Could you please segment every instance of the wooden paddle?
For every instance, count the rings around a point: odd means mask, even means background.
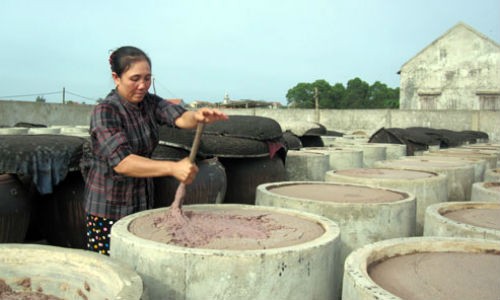
[[[170,213],[177,218],[181,223],[185,223],[186,221],[185,217],[182,212],[182,206],[186,192],[186,185],[181,182],[177,188],[174,200],[170,208]],[[189,159],[193,164],[196,157],[200,142],[202,133],[204,128],[204,123],[198,123],[197,126],[195,135],[192,146],[190,152]]]

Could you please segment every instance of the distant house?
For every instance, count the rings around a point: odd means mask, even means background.
[[[220,105],[221,108],[280,108],[281,104],[278,102],[270,102],[258,100],[243,99],[241,100],[233,100],[225,101],[221,104]]]
[[[400,109],[443,110],[500,110],[500,45],[494,41],[464,23],[459,23],[433,42],[404,64],[399,72],[400,76]]]
[[[194,108],[208,107],[211,108],[217,107],[217,104],[215,103],[210,102],[206,101],[197,100],[192,102],[189,105],[189,107]]]

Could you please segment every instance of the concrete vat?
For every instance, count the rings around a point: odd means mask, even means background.
[[[329,170],[329,156],[325,153],[301,151],[299,150],[289,150],[286,157],[285,164],[287,179],[293,181],[298,181],[302,180],[306,181],[310,180],[315,181],[324,181],[325,171]]]
[[[489,169],[485,171],[484,181],[489,182],[500,182],[500,168],[496,168],[494,169]]]
[[[0,135],[18,135],[27,134],[29,129],[30,128],[22,127],[7,127],[3,128],[0,128]]]
[[[425,215],[425,225],[424,236],[442,236],[457,237],[500,240],[500,203],[478,202],[448,202],[444,203],[440,203],[429,206]]]
[[[496,202],[500,202],[500,182],[478,182],[473,184],[472,189],[471,201],[479,201]]]
[[[326,217],[334,221],[340,226],[341,234],[340,261],[342,267],[346,256],[353,250],[361,246],[377,241],[390,238],[413,236],[415,232],[415,196],[406,192],[360,185],[323,182],[277,182],[258,185],[255,204],[268,206],[289,208],[301,211],[305,211]],[[342,269],[340,269],[339,277],[342,273]]]
[[[345,143],[338,144],[334,143],[335,147],[358,149],[363,151],[363,167],[367,168],[372,167],[374,162],[382,160],[386,160],[386,147],[382,145],[378,145],[374,143],[369,143],[343,144]]]
[[[428,171],[445,174],[448,179],[448,201],[466,201],[470,200],[471,192],[471,188],[474,176],[474,168],[472,165],[458,162],[444,161],[432,161],[418,156],[411,159],[408,157],[404,159],[380,161],[374,163],[374,167],[381,168],[408,169]]]
[[[38,291],[61,298],[71,300],[94,299],[111,299],[134,300],[142,299],[143,291],[142,281],[138,274],[127,267],[120,264],[106,256],[89,251],[34,244],[0,244],[0,279],[10,286],[14,292],[29,291],[34,292]]]
[[[377,168],[364,168],[362,169],[357,169],[333,171],[328,171],[325,176],[325,181],[330,182],[338,182],[367,185],[381,187],[390,188],[405,191],[415,195],[416,199],[416,235],[422,235],[424,222],[425,211],[428,206],[433,204],[447,201],[448,197],[447,182],[447,175],[419,170],[404,170]]]
[[[443,155],[428,155],[427,156],[425,152],[420,159],[422,159],[448,161],[463,162],[468,163],[474,166],[474,177],[473,182],[479,182],[484,180],[484,174],[488,166],[487,162],[485,159],[466,157],[449,156]]]
[[[158,228],[148,221],[166,215],[168,208],[164,208],[145,211],[128,216],[120,220],[112,227],[110,257],[132,266],[142,277],[149,299],[333,299],[338,298],[340,278],[335,278],[338,261],[338,251],[340,240],[340,231],[338,225],[324,217],[292,210],[278,208],[236,204],[190,205],[183,207],[184,213],[192,216],[214,216],[213,224],[195,232],[200,235],[217,224],[224,227],[227,220],[260,220],[262,226],[282,225],[270,231],[269,236],[257,239],[247,237],[246,231],[254,227],[244,228],[239,227],[232,237],[218,237],[209,233],[209,244],[197,247],[189,247],[167,242],[161,242],[147,238],[143,234],[167,236],[165,229]],[[143,227],[141,237],[133,233],[137,226]]]
[[[497,164],[497,159],[498,161],[496,154],[490,153],[473,152],[465,150],[457,150],[460,148],[451,148],[449,149],[437,151],[431,151],[425,152],[426,155],[439,156],[455,156],[459,157],[476,158],[483,159],[487,160],[488,168],[496,168]]]
[[[60,128],[46,127],[33,127],[28,129],[28,134],[58,134],[62,131],[61,130]]]
[[[350,254],[346,261],[344,274],[342,300],[349,300],[442,299],[485,299],[496,300],[500,294],[500,278],[497,273],[500,268],[500,242],[491,240],[442,237],[413,237],[411,238],[391,239],[371,244],[357,250]]]
[[[396,159],[406,156],[407,156],[407,146],[404,144],[381,143],[372,143],[370,144],[378,145],[386,147],[386,158],[387,160]]]
[[[496,155],[498,160],[500,160],[500,147],[488,146],[474,145],[470,146],[466,145],[458,148],[451,148],[454,149],[461,150],[469,152],[477,153],[481,153],[492,154]]]
[[[339,170],[355,168],[359,168],[363,167],[363,151],[358,149],[337,147],[308,147],[300,149],[302,150],[300,151],[318,153],[323,153],[328,155],[329,159],[329,165],[328,170]]]

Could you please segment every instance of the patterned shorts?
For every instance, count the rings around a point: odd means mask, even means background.
[[[115,223],[115,220],[99,217],[87,214],[86,218],[87,238],[87,249],[105,255],[109,255],[110,236],[109,236],[112,225]]]

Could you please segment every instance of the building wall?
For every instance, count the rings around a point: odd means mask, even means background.
[[[400,73],[400,109],[427,109],[477,110],[481,109],[500,110],[500,46],[465,24],[459,23],[419,53],[402,67]],[[481,106],[481,101],[486,99],[490,104]]]
[[[500,141],[500,127],[497,122],[500,118],[500,111],[476,111],[472,110],[452,111],[390,110],[385,109],[375,110],[321,110],[317,111],[313,109],[272,109],[257,108],[253,109],[223,109],[228,115],[253,115],[271,118],[280,123],[294,121],[318,122],[330,130],[349,132],[357,130],[364,130],[370,135],[382,127],[389,128],[393,127],[402,128],[419,126],[459,131],[464,130],[476,130],[483,131],[489,134],[491,140]],[[0,101],[0,126],[12,126],[19,122],[42,124],[49,126],[54,125],[84,125],[89,124],[91,110],[94,106],[88,105],[70,105],[14,101]]]

